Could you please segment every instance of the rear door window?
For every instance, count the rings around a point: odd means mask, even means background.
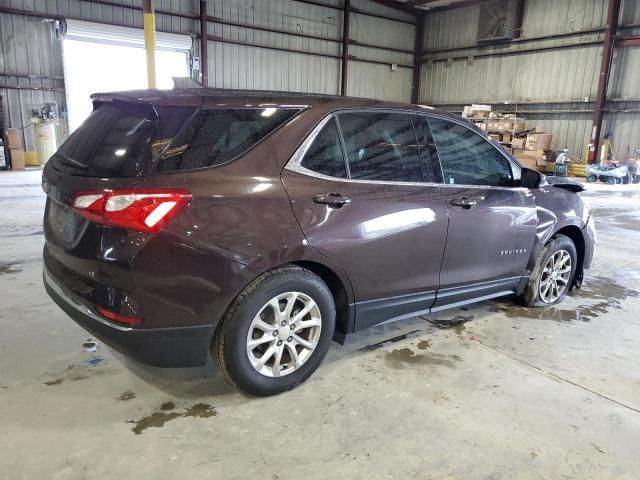
[[[320,131],[307,151],[301,163],[302,167],[324,175],[340,178],[347,178],[347,173],[345,161],[338,131],[335,119],[331,118]]]
[[[430,117],[428,121],[436,145],[444,179],[444,183],[451,184],[510,187],[514,185],[514,180],[511,164],[489,141],[470,129],[461,125],[441,119]]]
[[[353,113],[340,113],[338,117],[345,144],[351,178],[363,180],[407,182],[423,182],[424,180],[415,134],[410,118],[408,114],[384,112],[355,112]]]
[[[299,112],[298,108],[233,108],[231,109],[212,109],[199,111],[185,128],[176,136],[154,167],[157,172],[188,170],[220,165],[232,160],[250,148]]]
[[[104,177],[134,177],[143,175],[194,113],[195,107],[154,107],[149,105],[118,101],[98,106],[79,128],[75,130],[61,146],[51,160],[56,169],[75,176]]]

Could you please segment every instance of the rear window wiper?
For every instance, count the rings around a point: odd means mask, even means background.
[[[87,169],[89,165],[87,165],[67,156],[58,152],[54,155],[60,159],[60,163],[64,164],[64,165],[81,169]]]

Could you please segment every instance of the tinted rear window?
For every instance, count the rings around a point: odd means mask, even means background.
[[[153,107],[147,105],[124,102],[112,102],[98,107],[77,130],[73,132],[51,159],[55,168],[71,175],[99,177],[132,177],[144,175],[196,110],[192,107]]]
[[[233,109],[212,109],[199,111],[184,129],[173,141],[162,157],[156,163],[155,170],[161,172],[196,169],[224,164],[245,152],[275,129],[298,113],[299,109],[289,108],[237,108]]]

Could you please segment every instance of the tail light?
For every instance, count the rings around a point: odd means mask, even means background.
[[[157,233],[189,203],[192,197],[190,193],[184,190],[172,189],[129,189],[127,190],[107,190],[80,192],[73,197],[72,206],[77,213],[94,222],[110,226],[147,233]]]

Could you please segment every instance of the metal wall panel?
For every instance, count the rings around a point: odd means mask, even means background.
[[[514,54],[477,58],[460,59],[449,61],[432,61],[423,67],[423,80],[421,86],[421,101],[428,103],[495,103],[505,101],[557,101],[582,100],[586,97],[594,99],[597,89],[597,80],[600,64],[601,47],[593,45],[567,50],[553,50],[522,54]]]
[[[525,111],[530,125],[546,129],[554,134],[553,148],[559,150],[568,145],[572,155],[581,156],[590,138],[593,104],[597,89],[602,49],[600,45],[603,35],[598,32],[538,40],[524,41],[529,38],[604,28],[606,22],[607,0],[527,0],[524,4],[522,34],[519,42],[508,45],[476,47],[479,6],[466,7],[427,15],[425,21],[424,47],[430,60],[421,67],[421,80],[420,102],[439,106],[459,112],[463,105],[473,103],[492,103],[495,109]],[[607,105],[607,109],[619,109],[620,100],[636,100],[628,105],[628,113],[606,113],[604,132],[612,133],[614,150],[619,158],[625,155],[627,144],[640,143],[640,102],[640,48],[616,49],[608,96],[611,100]],[[620,23],[625,25],[640,24],[640,0],[623,0]],[[623,28],[623,35],[639,34],[640,28]]]
[[[208,15],[224,21],[319,37],[318,39],[225,25],[218,22],[208,22],[208,34],[232,42],[254,44],[248,46],[209,40],[209,76],[211,87],[261,89],[334,94],[339,94],[341,64],[342,10],[343,0],[317,0],[327,6],[311,5],[291,0],[208,0]],[[0,88],[0,93],[5,99],[6,116],[11,126],[28,126],[30,106],[55,101],[64,112],[65,104],[61,41],[55,38],[52,21],[18,14],[0,14],[0,84],[11,88]],[[410,101],[412,68],[401,67],[413,65],[414,16],[367,0],[352,0],[351,36],[353,40],[391,49],[378,49],[355,44],[350,46],[349,76],[347,94],[396,101]],[[87,0],[0,0],[0,5],[19,10],[35,12],[57,18],[69,18],[109,24],[141,28],[143,23],[139,0],[110,0],[107,5]],[[160,31],[199,35],[199,22],[196,18],[199,14],[199,0],[155,0],[156,10],[169,13],[156,13],[156,27]],[[34,149],[33,127],[24,128],[26,149]],[[386,19],[365,15],[361,12],[390,17]],[[400,64],[396,71],[392,71],[391,64]],[[291,49],[300,53],[278,50]],[[363,59],[382,63],[368,63]]]
[[[341,44],[335,40],[341,40],[343,16],[340,10],[297,2],[293,0],[231,0],[223,2],[208,2],[209,15],[227,21],[322,37],[328,40],[303,38],[285,33],[267,32],[209,22],[208,33],[221,39],[260,46],[233,45],[217,42],[209,42],[209,85],[227,88],[247,88],[339,94]],[[411,75],[406,72],[391,72],[391,64],[413,65],[413,54],[384,49],[384,47],[413,51],[415,26],[406,23],[412,16],[366,1],[351,2],[353,7],[362,11],[371,11],[405,20],[405,22],[383,19],[356,13],[351,14],[351,39],[383,48],[379,49],[352,44],[348,53],[355,58],[349,62],[348,95],[373,97],[388,100],[410,100],[405,93],[411,86]],[[356,59],[383,62],[387,65],[360,62]],[[278,48],[292,49],[303,53],[279,51]],[[367,78],[372,84],[365,87],[360,83]],[[389,82],[402,82],[398,85],[388,85]],[[408,68],[398,67],[411,72]]]
[[[349,73],[347,89],[348,95],[367,98],[384,99],[389,101],[410,102],[411,96],[411,91],[412,69],[398,68],[398,70],[392,71],[390,65],[383,65],[373,64],[355,61],[350,61],[349,66]]]
[[[33,107],[55,101],[60,106],[64,105],[63,78],[60,43],[55,37],[52,22],[43,22],[42,19],[15,15],[0,14],[0,94],[4,98],[5,116],[10,126],[21,129],[23,133],[23,146],[28,150],[35,149],[33,128],[30,124],[30,112]]]
[[[251,47],[210,41],[208,46],[209,54],[209,86],[223,88],[267,90],[337,94],[339,89],[340,75],[340,63],[338,59],[286,52],[263,48]]]

